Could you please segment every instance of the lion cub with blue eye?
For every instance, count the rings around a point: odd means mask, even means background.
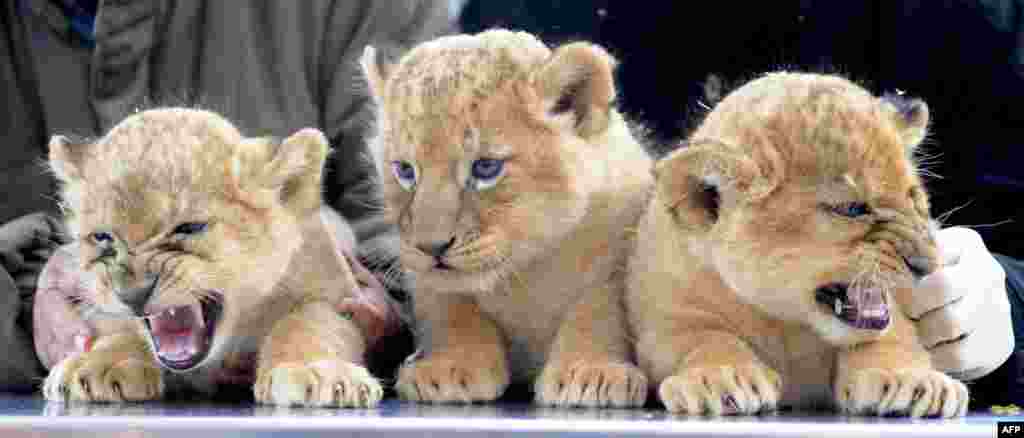
[[[47,400],[118,402],[161,399],[167,389],[183,386],[210,394],[221,381],[254,384],[255,399],[263,404],[362,407],[376,405],[383,390],[362,364],[366,341],[361,328],[335,311],[336,304],[356,291],[357,282],[334,242],[321,201],[321,174],[329,146],[322,132],[306,128],[283,140],[244,137],[231,123],[213,112],[182,108],[159,108],[131,115],[96,142],[77,144],[57,135],[50,143],[50,165],[63,184],[62,196],[68,215],[68,228],[77,238],[78,254],[89,293],[77,300],[77,310],[101,327],[91,350],[70,356],[53,367],[42,388]]]
[[[538,404],[635,407],[646,401],[647,379],[633,364],[622,305],[623,275],[631,229],[642,211],[650,185],[650,159],[614,106],[613,59],[600,47],[578,42],[551,50],[532,35],[497,29],[474,35],[447,36],[418,45],[392,65],[381,61],[372,47],[367,49],[361,64],[378,108],[376,132],[369,142],[380,173],[384,213],[400,227],[399,261],[411,276],[420,350],[398,373],[397,391],[405,400],[468,403],[497,399],[510,382],[533,382]]]

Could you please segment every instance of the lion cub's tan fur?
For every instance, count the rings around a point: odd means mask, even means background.
[[[281,141],[267,138],[246,138],[229,122],[215,113],[186,108],[157,108],[128,117],[95,143],[73,144],[59,135],[51,141],[50,164],[64,186],[62,195],[71,232],[77,237],[82,268],[96,280],[78,309],[86,316],[123,320],[118,329],[109,323],[92,350],[70,357],[53,368],[43,387],[46,398],[119,402],[161,398],[169,384],[180,382],[204,392],[211,392],[229,367],[255,370],[255,395],[258,402],[286,405],[367,406],[376,404],[382,394],[380,385],[361,364],[366,342],[358,327],[335,312],[334,305],[352,293],[357,284],[324,223],[320,192],[322,168],[329,148],[322,132],[306,128]],[[193,305],[203,300],[219,301],[223,312],[205,357],[192,368],[171,372],[155,359],[151,339],[139,317],[179,305]],[[147,301],[131,306],[124,300],[144,284],[152,285]],[[179,234],[177,226],[187,222],[207,224],[205,231],[190,235]],[[111,239],[97,240],[96,232],[110,233]]]
[[[635,255],[631,258],[627,302],[640,360],[668,409],[692,414],[751,413],[773,409],[778,404],[833,406],[853,414],[963,415],[968,401],[965,386],[933,370],[909,320],[895,307],[918,277],[935,269],[937,262],[926,197],[910,155],[926,134],[928,107],[920,100],[876,98],[855,84],[835,76],[777,72],[754,80],[727,96],[708,116],[685,146],[655,164],[655,194],[639,228]],[[892,311],[887,329],[853,328],[815,299],[817,288],[831,284],[848,284],[850,293],[865,291],[884,295]]]
[[[621,300],[628,235],[643,208],[650,185],[649,158],[614,107],[613,60],[602,48],[578,42],[551,50],[530,34],[493,30],[479,34],[445,37],[419,45],[393,64],[381,62],[371,47],[362,61],[365,73],[379,108],[376,135],[370,140],[380,172],[385,213],[401,228],[400,261],[413,277],[415,310],[420,326],[422,356],[400,369],[396,388],[403,398],[429,402],[495,400],[511,381],[534,381],[538,403],[559,405],[622,406],[642,404],[646,395],[646,379],[632,363]],[[479,187],[470,170],[477,159],[504,159],[504,173],[492,187]],[[405,189],[392,167],[403,162],[415,168],[418,178]],[[436,260],[425,251],[438,244],[449,246]],[[451,269],[438,268],[440,260]]]

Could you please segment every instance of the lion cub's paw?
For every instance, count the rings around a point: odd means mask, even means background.
[[[396,390],[402,399],[411,401],[441,403],[469,403],[493,401],[503,394],[509,383],[509,375],[504,363],[484,364],[465,359],[446,357],[440,357],[423,359],[403,365],[398,374]]]
[[[728,366],[692,368],[681,374],[668,377],[659,386],[659,395],[667,410],[671,412],[692,415],[746,415],[774,411],[781,395],[782,385],[781,378],[777,372],[759,363],[755,363],[739,366]]]
[[[161,398],[164,391],[164,384],[161,370],[154,362],[132,357],[126,359],[117,355],[96,352],[70,356],[52,369],[43,384],[42,392],[45,399],[51,401],[127,402],[153,400]]]
[[[589,363],[583,360],[564,363],[552,363],[545,367],[535,386],[536,402],[543,405],[556,406],[607,407],[634,407],[641,406],[646,402],[648,383],[646,375],[636,367],[625,363],[604,362],[600,363]]]
[[[856,415],[896,415],[916,417],[933,416],[948,418],[966,415],[968,403],[968,390],[964,384],[951,378],[940,372],[926,369],[906,369],[900,370],[864,369],[851,373],[838,382],[836,394],[838,407],[845,413]]]
[[[262,403],[283,406],[336,407],[368,408],[376,406],[383,396],[383,390],[379,382],[362,366],[342,360],[321,360],[305,364],[297,362],[280,364],[268,371],[261,372],[257,379],[254,389],[256,401]]]

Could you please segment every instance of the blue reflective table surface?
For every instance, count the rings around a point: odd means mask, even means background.
[[[798,413],[788,412],[752,417],[690,418],[671,415],[656,409],[567,409],[539,408],[519,402],[466,406],[438,406],[411,404],[388,398],[376,409],[332,409],[278,408],[246,402],[219,402],[179,401],[113,405],[74,403],[49,403],[36,396],[0,394],[0,437],[7,438],[91,436],[116,437],[160,437],[195,438],[237,436],[367,436],[527,436],[691,436],[856,437],[879,436],[954,437],[995,437],[996,421],[1020,420],[1024,417],[999,417],[975,413],[963,419],[947,420],[834,416],[826,413]]]

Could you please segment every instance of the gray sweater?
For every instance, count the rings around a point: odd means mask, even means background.
[[[327,202],[350,220],[358,220],[368,213],[361,196],[370,168],[361,164],[365,132],[371,117],[358,68],[358,59],[367,44],[398,49],[454,30],[448,0],[209,0],[104,0],[94,22],[94,33],[77,21],[70,0],[0,0],[0,88],[5,106],[0,113],[0,224],[35,211],[56,212],[54,179],[44,171],[47,140],[53,133],[96,138],[136,109],[169,104],[198,106],[220,112],[237,124],[247,136],[266,135],[284,137],[306,126],[325,131],[333,148],[324,185]],[[24,388],[43,376],[35,357],[23,344],[30,339],[30,298],[19,298],[6,272],[0,272],[0,377],[0,389]]]
[[[318,127],[326,133],[334,148],[329,179],[325,184],[329,203],[351,219],[361,216],[364,211],[350,194],[370,170],[358,165],[363,146],[363,135],[370,117],[358,70],[358,58],[367,43],[397,48],[452,31],[448,0],[313,0],[291,1],[269,0],[215,1],[189,0],[105,0],[96,20],[93,45],[76,33],[58,0],[13,0],[0,3],[0,83],[6,105],[0,116],[2,159],[0,163],[0,223],[33,211],[52,209],[53,180],[41,170],[48,136],[55,134],[98,136],[134,110],[160,104],[196,105],[223,113],[249,135],[286,136],[303,127]]]

